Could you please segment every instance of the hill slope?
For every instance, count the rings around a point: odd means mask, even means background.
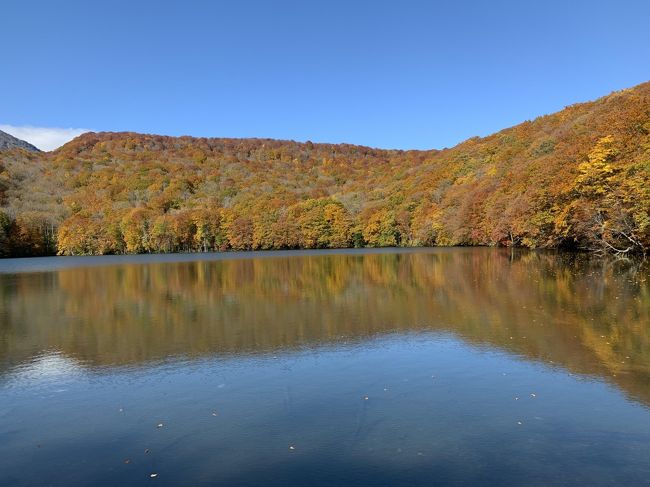
[[[17,138],[5,132],[0,130],[0,151],[5,150],[16,149],[14,148],[22,149],[33,152],[40,152],[40,150],[27,142]]]
[[[439,151],[395,151],[347,145],[301,143],[263,139],[216,139],[147,135],[131,133],[86,133],[52,153],[30,154],[23,151],[0,152],[0,190],[1,220],[0,247],[5,255],[33,255],[45,253],[78,254],[368,246],[467,245],[508,245],[549,248],[566,247],[627,253],[645,253],[650,244],[650,82],[590,102],[573,105],[557,113],[529,121],[484,138],[472,138],[451,149]]]

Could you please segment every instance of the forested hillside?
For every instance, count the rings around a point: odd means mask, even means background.
[[[49,154],[18,149],[0,151],[0,251],[1,255],[90,254],[267,249],[447,245],[501,245],[537,248],[570,248],[644,254],[650,247],[650,82],[591,102],[578,104],[483,138],[474,137],[453,148],[439,151],[382,150],[344,144],[338,145],[271,140],[170,137],[129,133],[87,133]]]

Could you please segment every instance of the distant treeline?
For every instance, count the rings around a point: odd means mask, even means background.
[[[485,138],[472,138],[453,148],[440,151],[406,151],[373,149],[359,146],[303,143],[262,139],[213,139],[146,135],[131,133],[87,133],[51,153],[34,153],[17,149],[0,153],[0,253],[4,255],[90,254],[269,249],[452,245],[497,245],[536,248],[568,248],[628,254],[645,254],[650,247],[650,82],[591,102],[570,106],[558,113],[529,121]]]

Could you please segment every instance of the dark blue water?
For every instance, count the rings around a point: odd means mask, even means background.
[[[635,263],[603,263],[579,256],[458,249],[450,251],[276,255],[270,258],[152,262],[124,262],[95,267],[63,266],[54,258],[52,271],[0,274],[2,323],[0,334],[0,485],[382,485],[650,485],[650,289],[647,268]]]

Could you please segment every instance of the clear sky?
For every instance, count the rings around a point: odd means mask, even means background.
[[[240,137],[266,137],[324,142],[345,142],[388,148],[443,148],[475,135],[485,135],[525,120],[650,80],[650,0],[536,0],[447,1],[261,0],[105,1],[3,0],[0,9],[0,125],[13,127],[80,128],[182,135]]]

